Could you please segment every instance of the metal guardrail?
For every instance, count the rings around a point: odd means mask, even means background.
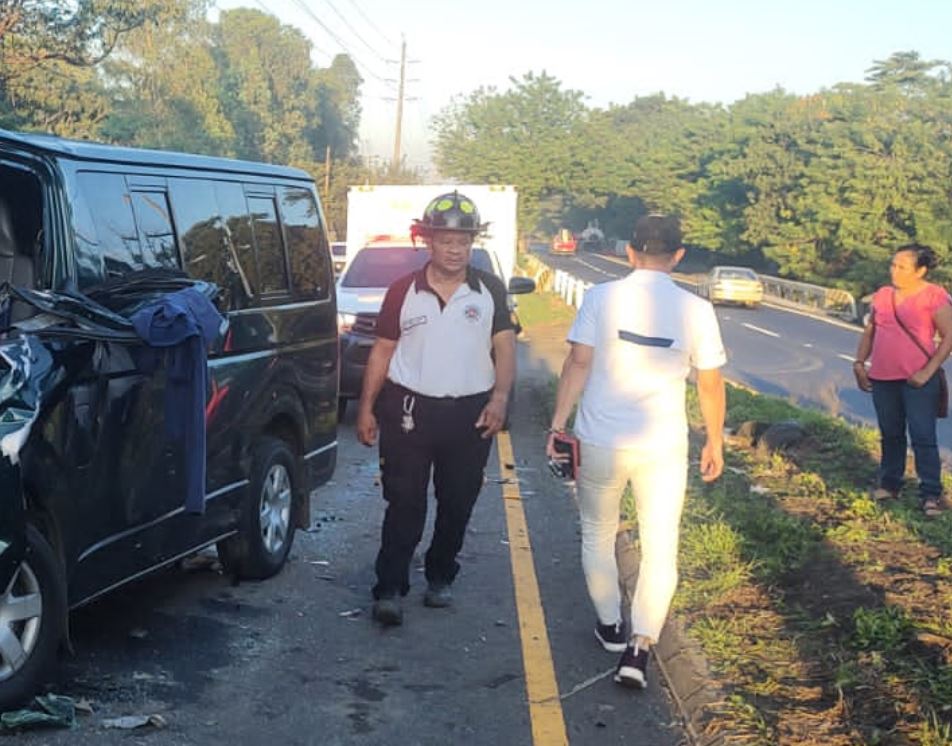
[[[862,323],[862,311],[853,295],[843,289],[831,288],[765,275],[759,275],[764,287],[765,295],[771,302],[818,314],[831,316],[853,323]],[[585,291],[594,284],[586,282],[563,270],[553,269],[533,256],[533,272],[538,289],[553,292],[561,297],[569,306],[580,307]],[[684,276],[683,280],[696,283],[698,279]]]
[[[825,287],[764,275],[759,275],[764,287],[765,295],[776,301],[837,317],[850,322],[861,322],[861,314],[854,296],[845,290]]]

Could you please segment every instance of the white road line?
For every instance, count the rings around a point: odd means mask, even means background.
[[[772,337],[779,338],[781,334],[744,322],[741,325],[749,329],[763,334]]]
[[[812,348],[814,344],[810,343],[803,343],[803,346],[806,348]]]
[[[576,256],[576,260],[581,264],[591,269],[596,272],[609,277],[615,277],[616,275],[612,272],[610,272],[587,261]]]
[[[855,358],[851,355],[839,354],[837,354],[837,357],[850,362],[853,362]]]

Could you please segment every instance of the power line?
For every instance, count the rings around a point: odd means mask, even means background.
[[[385,78],[379,75],[372,70],[355,55],[350,50],[347,46],[319,17],[303,0],[294,0],[295,4],[326,32],[354,62],[359,67],[367,74],[381,82],[387,83]]]
[[[254,0],[256,4],[265,14],[277,18],[276,14],[263,3],[262,0]],[[334,57],[331,54],[320,49],[312,43],[312,49],[319,54],[327,56],[331,61]],[[215,0],[211,0],[211,5],[217,8]]]
[[[397,47],[400,46],[393,41],[382,31],[379,28],[364,12],[357,3],[356,0],[350,0],[351,4],[368,25],[388,43],[393,47]]]
[[[387,59],[382,55],[370,44],[362,36],[336,7],[330,0],[323,0],[358,40],[374,55],[383,62],[386,63]]]

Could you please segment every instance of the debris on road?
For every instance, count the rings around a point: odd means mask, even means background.
[[[71,697],[52,694],[35,696],[32,707],[6,712],[0,715],[0,729],[7,731],[12,731],[42,728],[72,728],[75,723],[76,705]]]
[[[338,613],[340,617],[345,618],[351,619],[359,616],[362,614],[362,610],[358,608],[353,609]]]
[[[128,636],[131,638],[140,640],[145,639],[149,636],[149,632],[145,629],[140,627],[137,627],[132,629],[128,632]]]
[[[90,715],[94,714],[94,709],[91,702],[87,698],[83,698],[74,702],[76,711],[85,715]]]
[[[204,571],[219,572],[223,572],[223,567],[214,549],[210,549],[183,559],[179,561],[179,569],[184,572],[199,572]]]
[[[168,723],[166,719],[161,715],[157,714],[149,715],[135,715],[104,719],[102,722],[103,727],[109,729],[132,730],[148,726],[160,729],[167,727]]]

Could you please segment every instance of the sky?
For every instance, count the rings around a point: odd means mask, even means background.
[[[726,103],[779,86],[793,93],[812,93],[840,82],[862,82],[866,68],[898,51],[916,50],[926,59],[952,60],[952,0],[653,0],[478,0],[214,0],[219,10],[242,6],[268,10],[284,23],[298,27],[314,43],[313,59],[318,66],[327,66],[335,53],[346,52],[355,58],[363,78],[360,155],[389,161],[394,149],[396,82],[401,39],[406,39],[408,64],[401,153],[411,167],[430,170],[429,121],[456,97],[464,97],[481,86],[510,87],[510,78],[544,70],[568,88],[584,92],[588,105],[601,107],[658,92],[691,100]]]

